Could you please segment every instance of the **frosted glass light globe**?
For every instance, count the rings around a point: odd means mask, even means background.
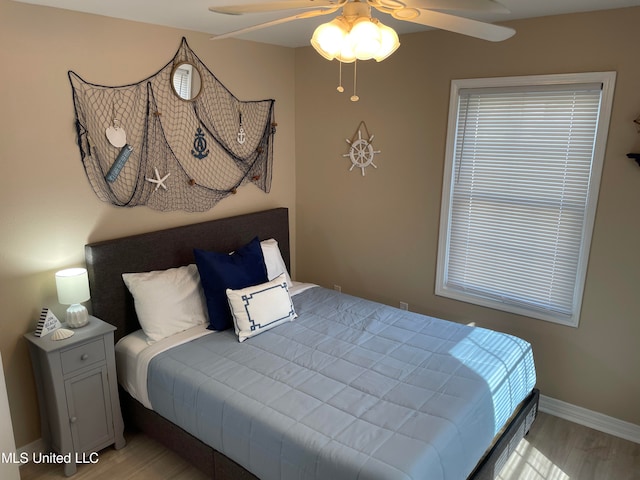
[[[381,35],[377,25],[368,18],[359,18],[354,24],[349,34],[351,41],[354,46],[354,52],[358,60],[368,60],[374,57],[380,48],[381,46]]]
[[[328,23],[322,24],[316,28],[311,39],[311,43],[315,50],[328,60],[332,60],[339,55],[346,36],[347,32],[340,17],[339,17]]]
[[[378,26],[381,36],[381,46],[377,53],[372,57],[378,62],[379,62],[385,59],[395,52],[400,45],[399,39],[397,33],[391,28],[379,22],[378,21]]]

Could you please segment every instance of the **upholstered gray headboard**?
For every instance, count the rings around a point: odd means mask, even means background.
[[[288,208],[277,208],[269,210],[142,234],[85,245],[85,255],[90,285],[92,314],[118,328],[114,335],[116,340],[140,328],[135,312],[133,300],[122,279],[122,273],[160,270],[194,263],[193,248],[222,252],[229,252],[247,243],[256,236],[262,239],[275,238],[278,242],[285,263],[290,271],[290,254]]]

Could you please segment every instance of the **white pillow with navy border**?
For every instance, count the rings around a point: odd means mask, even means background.
[[[235,332],[240,342],[284,323],[292,321],[297,317],[289,292],[286,276],[281,273],[278,277],[266,283],[237,290],[227,289],[226,292],[234,323]]]

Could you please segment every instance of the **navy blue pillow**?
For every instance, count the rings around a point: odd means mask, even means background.
[[[199,273],[206,300],[210,324],[208,328],[212,330],[224,330],[233,326],[233,322],[226,295],[226,288],[239,289],[264,283],[268,281],[267,272],[259,239],[256,237],[246,245],[238,249],[231,254],[206,251],[198,249],[194,249],[195,260]]]

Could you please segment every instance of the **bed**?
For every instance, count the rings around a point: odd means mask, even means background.
[[[240,343],[233,330],[204,334],[166,349],[149,361],[149,389],[142,397],[121,387],[121,401],[126,428],[141,430],[181,455],[214,479],[329,478],[373,478],[388,479],[453,478],[494,479],[536,417],[538,400],[532,354],[527,342],[510,336],[418,315],[314,286],[295,284],[290,291],[297,318]],[[114,340],[124,342],[141,332],[134,301],[123,280],[122,273],[160,271],[194,263],[194,250],[232,252],[254,239],[275,239],[287,270],[290,265],[288,209],[278,208],[244,215],[86,245],[85,254],[91,289],[92,314],[117,327]],[[189,355],[196,358],[186,375],[181,373]],[[508,397],[508,407],[496,404],[498,397]],[[204,393],[221,396],[203,401]],[[454,378],[448,374],[454,371],[462,373]],[[503,370],[509,378],[496,377]],[[489,349],[497,341],[502,347]],[[453,406],[458,418],[448,411]]]

